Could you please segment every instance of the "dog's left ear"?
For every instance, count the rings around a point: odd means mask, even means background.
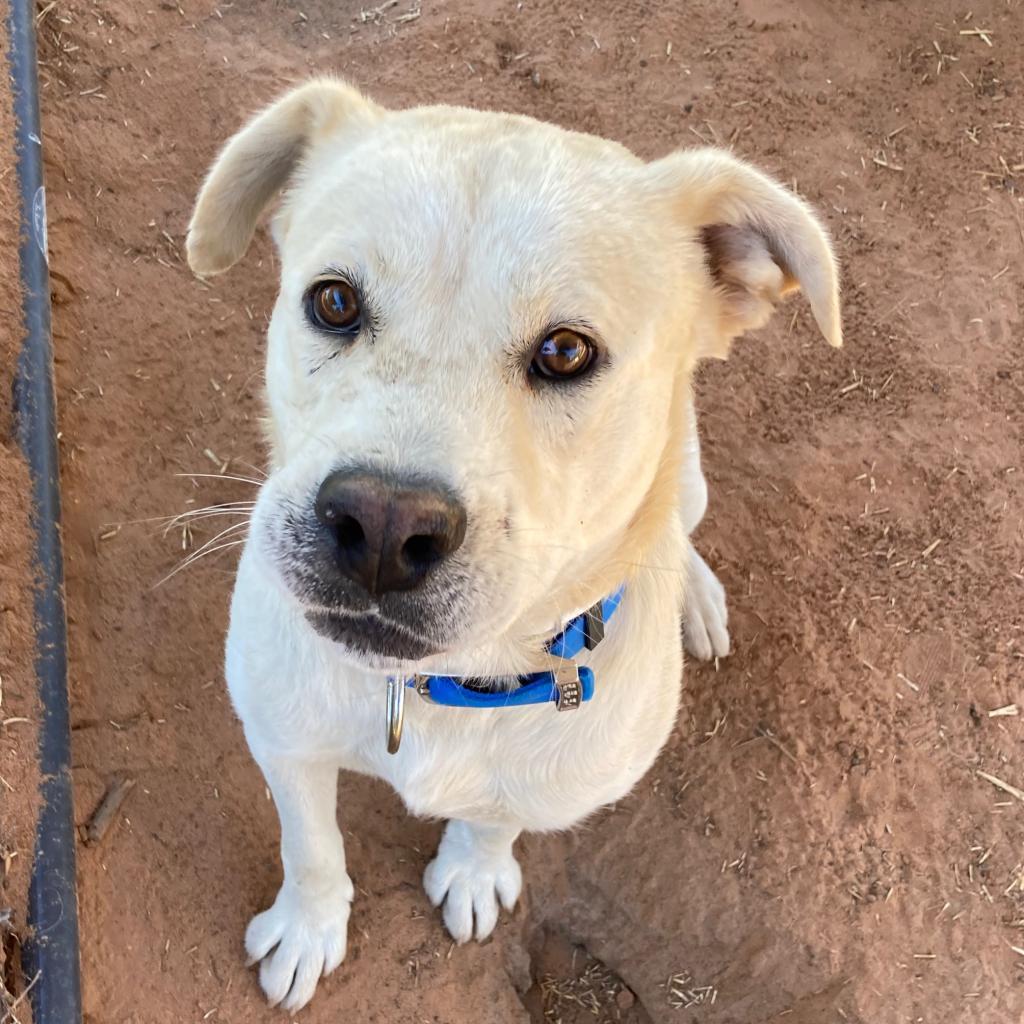
[[[715,303],[712,336],[704,338],[700,356],[726,358],[733,337],[763,325],[783,296],[798,288],[804,292],[821,333],[835,348],[843,344],[837,267],[827,233],[804,201],[759,171],[720,149],[696,149],[674,153],[648,166],[657,192],[668,199],[675,222],[703,245]]]

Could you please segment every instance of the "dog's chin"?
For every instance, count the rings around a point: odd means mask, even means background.
[[[443,649],[440,645],[401,625],[372,612],[354,614],[337,609],[316,609],[306,611],[305,618],[315,632],[339,645],[346,657],[363,667],[380,670],[397,669],[440,653]]]

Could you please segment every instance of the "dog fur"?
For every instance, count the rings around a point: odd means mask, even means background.
[[[645,163],[618,144],[523,117],[442,106],[387,111],[342,82],[320,78],[293,90],[242,129],[217,158],[199,194],[188,237],[189,265],[203,277],[225,271],[243,256],[263,211],[281,195],[272,228],[281,258],[280,290],[269,329],[266,377],[271,457],[237,573],[225,667],[231,696],[279,811],[284,882],[272,907],[253,917],[245,941],[269,1000],[294,1011],[311,999],[319,979],[343,961],[352,890],[336,815],[337,774],[342,767],[388,780],[413,813],[449,819],[423,884],[456,941],[486,937],[521,892],[521,875],[512,847],[521,830],[564,830],[627,793],[653,762],[674,724],[681,690],[682,644],[701,659],[728,653],[724,591],[689,539],[707,506],[690,380],[700,358],[726,356],[732,338],[764,323],[785,293],[800,287],[826,340],[842,344],[836,267],[827,236],[805,202],[724,150],[685,150]],[[312,629],[304,613],[325,599],[305,578],[302,528],[318,486],[331,470],[352,464],[430,476],[458,493],[469,514],[465,543],[417,599],[418,638],[430,652],[413,662],[327,640]],[[597,696],[576,712],[559,714],[550,705],[495,711],[436,707],[409,695],[402,749],[389,756],[384,743],[385,676],[416,671],[504,677],[545,667],[543,644],[572,616],[625,583],[625,597],[603,643],[580,657],[596,671]],[[310,330],[302,297],[318,276],[341,271],[357,277],[373,301],[372,323],[351,345],[337,345]],[[585,382],[571,387],[533,387],[525,374],[531,348],[544,331],[563,323],[583,329],[601,348],[601,365]]]

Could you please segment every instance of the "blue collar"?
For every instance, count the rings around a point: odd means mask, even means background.
[[[594,674],[589,667],[576,665],[571,663],[567,666],[520,676],[518,688],[510,690],[490,690],[467,686],[451,676],[435,675],[418,675],[406,681],[406,685],[414,687],[421,696],[438,705],[468,708],[496,708],[515,707],[552,702],[558,704],[575,706],[592,698],[594,691]],[[621,589],[594,605],[570,621],[563,631],[545,645],[546,652],[556,658],[568,660],[577,657],[584,649],[591,650],[603,639],[605,623],[612,618],[620,603],[623,593]],[[567,692],[571,678],[576,678],[580,693],[576,700]]]
[[[592,650],[603,640],[605,624],[614,616],[623,596],[624,587],[616,591],[570,621],[562,631],[545,645],[545,652],[561,663],[551,670],[520,675],[518,688],[510,690],[490,690],[471,687],[452,676],[418,674],[404,680],[394,677],[388,678],[388,751],[396,752],[401,738],[405,688],[414,688],[421,697],[433,704],[451,707],[493,709],[552,703],[560,710],[574,710],[594,696],[595,678],[591,668],[578,665],[572,660],[584,650]]]

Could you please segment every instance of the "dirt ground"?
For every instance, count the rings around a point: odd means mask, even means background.
[[[78,820],[85,820],[116,773],[139,780],[104,843],[79,851],[85,1002],[90,1022],[270,1021],[253,973],[243,965],[242,929],[279,884],[277,820],[222,689],[221,652],[233,561],[229,550],[153,587],[215,529],[165,534],[147,518],[247,496],[262,455],[258,426],[263,335],[275,288],[274,256],[264,233],[247,262],[208,286],[191,279],[181,253],[193,192],[218,146],[254,108],[311,71],[339,71],[390,105],[442,101],[515,110],[621,140],[647,157],[699,142],[723,142],[795,186],[829,221],[844,267],[847,348],[833,354],[817,338],[799,300],[702,377],[698,394],[712,507],[698,539],[729,590],[735,653],[717,667],[687,666],[685,706],[670,744],[636,793],[571,835],[523,839],[526,897],[488,944],[453,949],[419,882],[441,826],[411,819],[382,784],[346,776],[340,803],[357,894],[347,960],[302,1016],[312,1022],[651,1021],[684,1024],[1009,1024],[1024,1017],[1024,804],[1023,707],[1024,609],[1022,267],[1024,263],[1024,7],[1019,0],[850,0],[596,0],[588,5],[514,0],[385,4],[374,13],[346,0],[55,1],[40,18],[62,440]]]
[[[7,73],[0,76],[0,291],[0,529],[0,1024],[22,1024],[31,1018],[24,996],[27,983],[20,969],[22,939],[26,932],[26,906],[38,805],[39,776],[36,755],[39,714],[33,671],[34,650],[29,475],[13,433],[12,387],[16,363],[24,338],[18,256],[20,205],[14,168],[14,121]],[[0,1],[0,50],[6,70],[8,4]]]

